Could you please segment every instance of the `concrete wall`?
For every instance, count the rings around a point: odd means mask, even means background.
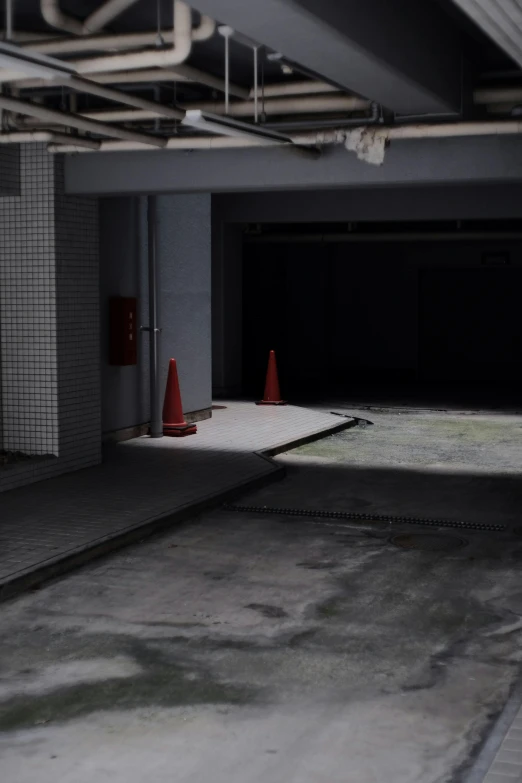
[[[147,323],[147,289],[146,262],[143,233],[146,228],[140,221],[140,200],[135,198],[100,199],[100,264],[102,387],[102,430],[106,433],[145,424],[149,418],[148,349],[146,336],[139,334],[138,339],[138,362],[136,366],[117,367],[109,365],[109,300],[111,296],[136,297],[138,301],[138,315],[139,325]]]
[[[158,197],[157,253],[159,288],[159,320],[162,330],[160,344],[161,385],[165,387],[169,358],[177,358],[184,410],[188,413],[211,408],[211,331],[210,322],[211,228],[209,195]],[[138,365],[125,367],[111,367],[108,362],[108,301],[110,296],[137,296],[140,325],[148,325],[147,239],[147,221],[146,198],[105,198],[101,202],[101,260],[103,431],[107,433],[134,427],[148,422],[150,417],[148,333],[139,335]]]

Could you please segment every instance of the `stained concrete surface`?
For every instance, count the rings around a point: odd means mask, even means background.
[[[325,523],[314,519],[236,513],[216,509],[165,535],[92,565],[64,579],[0,607],[0,779],[15,783],[90,783],[94,780],[208,783],[454,783],[462,781],[518,679],[522,654],[522,595],[519,576],[522,536],[466,532],[464,546],[432,552],[398,548],[389,540],[394,534],[423,532],[405,525]],[[331,502],[333,485],[320,483],[333,470],[341,487],[349,465],[318,463],[314,474],[307,456],[301,480],[296,457],[289,478],[244,500],[249,503],[297,497],[302,505]],[[348,432],[362,438],[370,429]]]
[[[304,446],[279,456],[278,460],[288,468],[288,479],[267,492],[261,491],[249,498],[250,504],[300,507],[404,516],[432,517],[490,524],[522,525],[522,415],[454,414],[412,411],[338,409],[345,414],[371,421],[371,425],[355,428]]]

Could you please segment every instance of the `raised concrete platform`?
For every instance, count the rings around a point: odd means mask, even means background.
[[[109,446],[103,465],[42,482],[25,489],[15,489],[2,495],[0,519],[0,599],[8,597],[113,549],[129,543],[195,514],[201,510],[257,485],[284,475],[284,469],[274,464],[269,456],[291,446],[350,426],[352,422],[320,412],[291,406],[279,407],[260,407],[244,402],[231,402],[223,409],[216,410],[212,419],[199,423],[197,435],[181,439],[165,438],[154,440],[145,437]]]

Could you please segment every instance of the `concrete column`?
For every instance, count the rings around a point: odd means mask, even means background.
[[[169,358],[175,358],[177,362],[184,412],[191,413],[204,411],[210,413],[212,401],[211,372],[211,194],[192,194],[162,196],[158,198],[157,209],[158,226],[157,245],[159,276],[159,317],[162,330],[160,345],[161,383],[164,389],[166,382]]]
[[[30,144],[20,148],[20,193],[0,198],[0,276],[1,392],[2,448],[34,456],[43,455],[58,458],[20,464],[0,474],[0,490],[95,463],[100,460],[98,254],[98,216],[96,199],[64,196],[63,161],[56,156],[49,155],[43,144]]]

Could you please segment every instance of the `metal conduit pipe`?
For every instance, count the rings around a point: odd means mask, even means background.
[[[459,123],[444,125],[425,125],[397,127],[369,126],[362,125],[355,129],[347,131],[340,128],[308,133],[292,134],[290,138],[293,145],[316,147],[345,144],[352,134],[360,134],[361,130],[389,140],[404,140],[418,138],[456,137],[463,136],[513,135],[522,134],[522,121],[507,121],[505,122]],[[167,139],[166,149],[176,150],[204,150],[234,148],[245,148],[266,146],[265,140],[250,138],[237,138],[224,136],[208,137],[186,137],[174,136]],[[141,149],[145,149],[147,145],[121,141],[101,141],[100,152],[127,151]],[[55,145],[50,144],[49,152],[76,152],[72,146]],[[273,145],[293,146],[282,142],[274,141]]]
[[[143,122],[157,117],[160,112],[156,110],[151,110],[118,109],[114,110],[110,110],[86,112],[81,112],[81,116],[93,119],[100,122]],[[339,127],[343,125],[343,120],[336,119],[330,122],[330,127]],[[357,119],[353,118],[350,124],[359,126],[365,121],[360,118]],[[307,110],[293,110],[298,114],[306,114]],[[307,123],[303,121],[303,128],[306,124],[311,125],[311,120]],[[283,124],[277,124],[277,127],[283,127]],[[185,112],[181,112],[182,118]],[[181,117],[175,116],[176,120]],[[294,112],[285,112],[289,114]]]
[[[97,84],[94,84],[88,80],[77,77],[72,77],[63,82],[65,85],[75,90],[93,95],[123,104],[135,107],[154,116],[162,116],[174,119],[181,119],[186,115],[184,111],[158,102],[145,99],[117,90]],[[87,113],[80,116],[91,116]]]
[[[522,88],[518,87],[512,88],[479,88],[474,91],[474,103],[478,105],[499,104],[503,104],[514,103],[522,101]]]
[[[163,437],[163,427],[161,401],[161,393],[159,381],[159,342],[161,330],[158,325],[158,287],[157,264],[157,197],[148,195],[147,200],[148,264],[149,325],[145,330],[149,332],[150,396],[150,437],[155,438]]]
[[[71,145],[72,137],[75,141],[74,146],[94,150],[100,149],[100,141],[84,137],[73,137],[69,134],[49,131],[25,131],[21,132],[10,132],[0,133],[0,144],[25,143],[33,143],[37,142],[63,144]]]
[[[215,24],[208,17],[202,16],[199,27],[192,30],[192,12],[188,5],[182,0],[173,0],[174,27],[171,33],[173,44],[170,48],[162,49],[155,48],[147,51],[133,52],[89,58],[76,61],[67,62],[78,74],[86,74],[135,70],[147,68],[169,68],[183,63],[189,56],[192,46],[193,37],[200,40],[202,35],[208,36],[210,28]],[[19,82],[28,81],[18,72],[5,69],[0,69],[0,82]]]
[[[90,74],[88,77],[90,82],[95,82],[103,84],[117,84],[167,81],[176,82],[194,82],[208,86],[221,92],[225,92],[225,84],[223,80],[191,66],[180,65],[172,68],[161,68]],[[17,89],[32,89],[45,88],[49,86],[48,80],[40,79],[26,79],[13,72],[0,69],[0,82],[16,81]],[[230,94],[244,100],[249,98],[249,89],[232,83],[228,86]]]
[[[181,64],[167,69],[172,71],[176,76],[183,76],[189,80],[215,89],[221,92],[225,93],[225,84],[224,80],[193,67],[185,64]],[[245,100],[248,99],[250,90],[230,82],[229,87],[229,95]]]
[[[42,54],[55,55],[79,54],[83,52],[112,51],[122,51],[156,46],[158,31],[135,33],[126,33],[92,36],[81,38],[54,38],[35,42],[31,41],[23,44],[22,48]],[[216,24],[210,17],[202,15],[200,24],[192,30],[192,42],[198,42],[206,40],[214,35]],[[164,43],[174,44],[174,30],[169,30],[161,33]]]
[[[55,124],[65,127],[71,127],[101,135],[158,147],[165,147],[168,140],[164,138],[103,123],[74,114],[58,110],[48,108],[40,104],[36,104],[5,96],[0,94],[0,109],[3,109],[42,120],[46,123]]]
[[[177,75],[164,69],[151,69],[126,72],[122,72],[103,74],[91,74],[88,79],[83,80],[85,84],[108,84],[112,85],[163,82],[186,82],[190,81],[185,77]],[[29,90],[49,88],[49,81],[41,78],[36,78],[17,82],[16,87],[20,90]]]
[[[286,82],[275,84],[264,85],[264,98],[274,98],[290,96],[336,93],[342,94],[338,87],[322,82],[309,80],[310,81],[290,82]],[[252,88],[249,95],[249,99],[254,100],[254,89]]]
[[[74,35],[82,36],[94,33],[103,28],[103,26],[119,15],[125,10],[137,2],[137,0],[108,0],[95,11],[83,22],[80,21],[63,13],[60,7],[60,0],[41,0],[40,5],[42,15],[45,21],[51,26],[70,33]]]
[[[266,101],[264,105],[265,113],[277,115],[290,114],[302,114],[364,110],[370,108],[370,103],[361,99],[347,96],[333,97],[328,96],[324,98],[311,98],[281,99]],[[149,110],[143,111],[115,110],[85,112],[81,115],[102,122],[139,122],[152,118],[156,115]],[[195,109],[221,114],[225,114],[225,107],[223,103],[205,102],[200,102],[192,104],[181,104],[181,108],[186,110]],[[255,102],[250,103],[230,103],[228,114],[232,116],[247,116],[255,114]]]
[[[361,111],[369,109],[371,105],[370,101],[355,97],[340,94],[322,96],[278,98],[264,101],[263,110],[266,115],[301,114],[348,111]],[[188,104],[181,104],[181,107],[187,110],[199,110],[219,114],[225,114],[225,108],[223,102],[195,102]],[[255,110],[255,101],[235,102],[229,104],[228,115],[233,116],[254,116]]]
[[[183,63],[189,56],[192,45],[192,15],[190,7],[182,0],[174,0],[174,16],[173,45],[169,48],[104,56],[73,61],[69,63],[81,74],[87,74],[101,72],[113,72],[155,67],[171,67]]]

